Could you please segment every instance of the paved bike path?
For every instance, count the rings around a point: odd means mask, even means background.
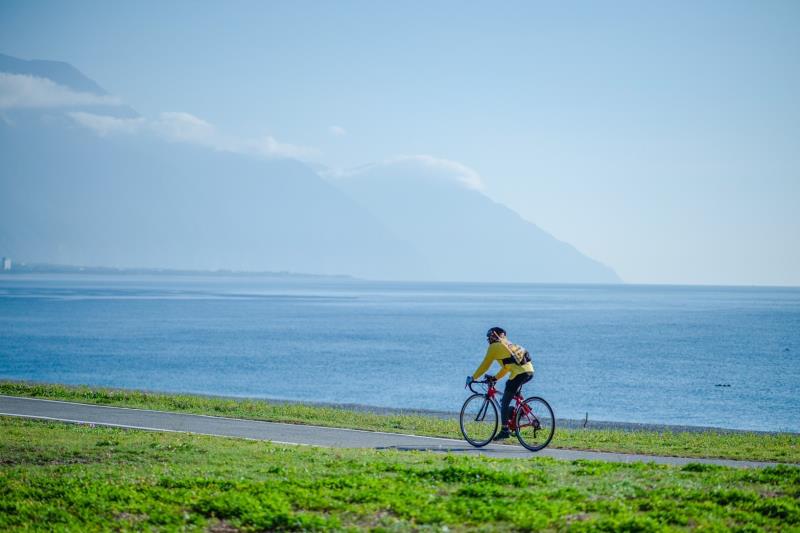
[[[0,395],[0,415],[153,431],[180,432],[270,441],[282,444],[305,445],[340,448],[358,448],[414,450],[480,455],[502,458],[527,458],[542,456],[565,460],[585,459],[618,462],[652,462],[661,464],[682,465],[690,463],[700,463],[739,467],[762,467],[778,464],[765,462],[655,456],[548,448],[536,453],[531,453],[520,446],[492,445],[479,449],[474,448],[462,440],[370,431],[271,422],[98,405]]]

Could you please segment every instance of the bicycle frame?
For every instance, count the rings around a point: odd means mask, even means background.
[[[524,403],[524,399],[522,395],[518,393],[513,397],[514,407],[511,414],[511,418],[508,422],[509,431],[515,431],[517,428],[516,424],[517,412],[521,408],[523,413],[528,419],[529,423],[520,424],[521,427],[533,426],[535,431],[539,429],[540,423],[537,417],[533,414],[531,409]],[[483,421],[488,410],[488,401],[498,402],[496,398],[498,391],[493,383],[488,383],[487,400],[482,408],[476,417],[475,421]],[[504,414],[501,412],[501,419]]]
[[[536,452],[547,446],[553,437],[555,429],[555,416],[551,407],[544,399],[537,396],[532,396],[526,399],[522,395],[521,390],[514,394],[510,420],[506,420],[498,403],[496,381],[488,378],[478,381],[468,381],[466,386],[474,393],[465,401],[461,410],[460,421],[460,426],[462,434],[469,443],[479,448],[488,444],[494,439],[500,422],[511,431],[515,433],[517,438],[524,447],[531,451]],[[466,424],[472,420],[478,423],[486,422],[490,411],[494,411],[489,422],[493,428],[492,435],[487,437],[485,429],[490,427],[483,424],[483,436],[478,439],[469,436],[472,430],[468,429]],[[468,405],[472,405],[470,410],[473,414],[467,417],[466,412]],[[469,403],[476,400],[481,401],[479,405]],[[523,431],[523,428],[531,428],[533,433],[529,430]],[[476,390],[475,385],[481,385],[480,389]],[[539,431],[543,432],[543,436],[539,437]],[[478,412],[471,411],[478,407]],[[542,413],[537,415],[541,407]],[[539,416],[545,417],[540,420]]]

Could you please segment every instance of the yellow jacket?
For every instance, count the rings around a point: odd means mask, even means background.
[[[504,364],[503,360],[512,357],[511,353],[508,347],[501,342],[495,342],[489,345],[484,359],[472,377],[477,380],[491,367],[493,361],[497,361],[502,367],[495,377],[498,379],[502,378],[507,373],[511,372],[511,379],[522,373],[528,372],[533,374],[534,370],[532,363],[528,362],[522,365],[514,363]]]

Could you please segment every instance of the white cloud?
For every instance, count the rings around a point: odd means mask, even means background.
[[[400,166],[416,166],[432,172],[424,173],[434,179],[440,179],[454,181],[469,189],[478,190],[484,190],[484,185],[478,172],[471,168],[459,162],[427,155],[403,155],[387,159],[381,162],[365,165],[351,169],[339,170],[327,170],[319,173],[322,175],[333,179],[359,175],[379,173],[382,168],[389,169]]]
[[[214,127],[209,123],[193,115],[183,112],[162,112],[157,119],[150,122],[150,128],[162,137],[171,141],[184,142],[207,145],[218,148],[221,140]]]
[[[309,159],[316,155],[317,151],[311,148],[282,142],[271,136],[259,138],[244,138],[223,135],[211,124],[200,118],[186,112],[163,112],[155,119],[136,118],[132,119],[119,118],[83,112],[72,112],[67,114],[78,124],[89,129],[102,136],[114,134],[151,134],[171,142],[181,142],[205,146],[217,150],[273,158]]]
[[[156,119],[136,118],[124,118],[85,112],[73,111],[66,114],[77,123],[101,136],[120,134],[150,134],[171,142],[182,142],[206,146],[217,150],[276,158],[280,157],[306,159],[314,157],[318,152],[311,148],[282,142],[271,136],[256,138],[243,138],[220,134],[213,125],[198,117],[184,112],[163,112]],[[76,91],[45,78],[7,73],[0,73],[0,110],[20,108],[49,108],[88,105],[114,106],[122,104],[119,98],[108,95],[99,95]],[[337,135],[345,134],[344,128],[337,128]]]
[[[399,156],[388,161],[387,164],[392,164],[400,162],[414,162],[433,169],[438,170],[459,182],[466,187],[471,189],[480,190],[484,188],[482,180],[478,172],[464,164],[454,161],[442,158],[438,158],[428,155],[413,155],[411,156]]]
[[[105,136],[112,134],[123,133],[131,134],[142,130],[146,125],[145,119],[141,118],[120,118],[83,112],[71,112],[67,114],[79,124],[96,132],[98,135]]]
[[[44,108],[89,105],[116,106],[122,102],[117,98],[109,95],[98,95],[90,93],[75,91],[65,86],[55,83],[49,79],[27,75],[0,73],[0,109],[25,108]]]
[[[312,157],[318,153],[316,149],[280,142],[270,136],[255,141],[256,153],[260,153],[269,157],[285,157],[299,159],[306,159]]]
[[[328,129],[329,133],[335,136],[345,136],[348,132],[343,128],[339,126],[330,126]]]

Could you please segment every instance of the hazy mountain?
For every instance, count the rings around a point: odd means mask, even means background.
[[[0,72],[31,75],[58,83],[60,87],[36,86],[47,106],[36,108],[12,94],[0,95],[10,102],[22,101],[22,106],[0,109],[0,254],[24,261],[106,266],[289,271],[394,278],[416,277],[419,261],[412,247],[396,238],[366,210],[303,164],[294,160],[255,158],[182,142],[169,142],[154,135],[99,135],[76,122],[70,113],[89,110],[105,117],[139,116],[116,105],[87,106],[84,99],[61,89],[67,87],[82,94],[107,95],[103,89],[64,62],[22,61],[0,55]],[[6,91],[18,90],[13,83]],[[139,118],[128,123],[137,126]]]
[[[4,73],[31,76],[50,80],[55,83],[78,93],[84,93],[101,97],[111,95],[96,83],[70,64],[58,61],[42,60],[25,60],[6,55],[0,53],[0,73]],[[72,111],[100,112],[110,116],[127,118],[139,116],[137,112],[127,105],[102,106],[85,104],[71,106]]]
[[[280,270],[326,274],[345,274],[378,279],[601,282],[620,281],[612,271],[525,221],[509,209],[415,161],[368,167],[330,184],[301,161],[244,155],[209,142],[202,134],[211,126],[193,117],[173,113],[165,119],[147,120],[116,100],[94,82],[66,63],[20,60],[0,54],[0,254],[31,262],[105,266],[191,269]]]
[[[59,84],[77,91],[95,94],[108,94],[97,83],[87,77],[70,64],[58,61],[42,60],[24,60],[0,53],[0,72],[30,75],[49,79]]]
[[[315,175],[301,163],[288,160],[264,160],[188,145],[141,138],[101,138],[77,126],[51,121],[44,125],[0,125],[0,143],[4,152],[0,196],[0,248],[3,254],[32,261],[90,265],[208,269],[278,270],[373,277],[404,277],[409,273],[403,265],[415,254],[347,196]]]
[[[583,255],[572,246],[555,238],[508,208],[493,201],[480,192],[470,187],[470,177],[423,157],[413,157],[365,167],[337,178],[334,182],[374,214],[396,234],[415,245],[430,266],[428,272],[432,279],[502,281],[581,282],[621,282],[613,270]]]

